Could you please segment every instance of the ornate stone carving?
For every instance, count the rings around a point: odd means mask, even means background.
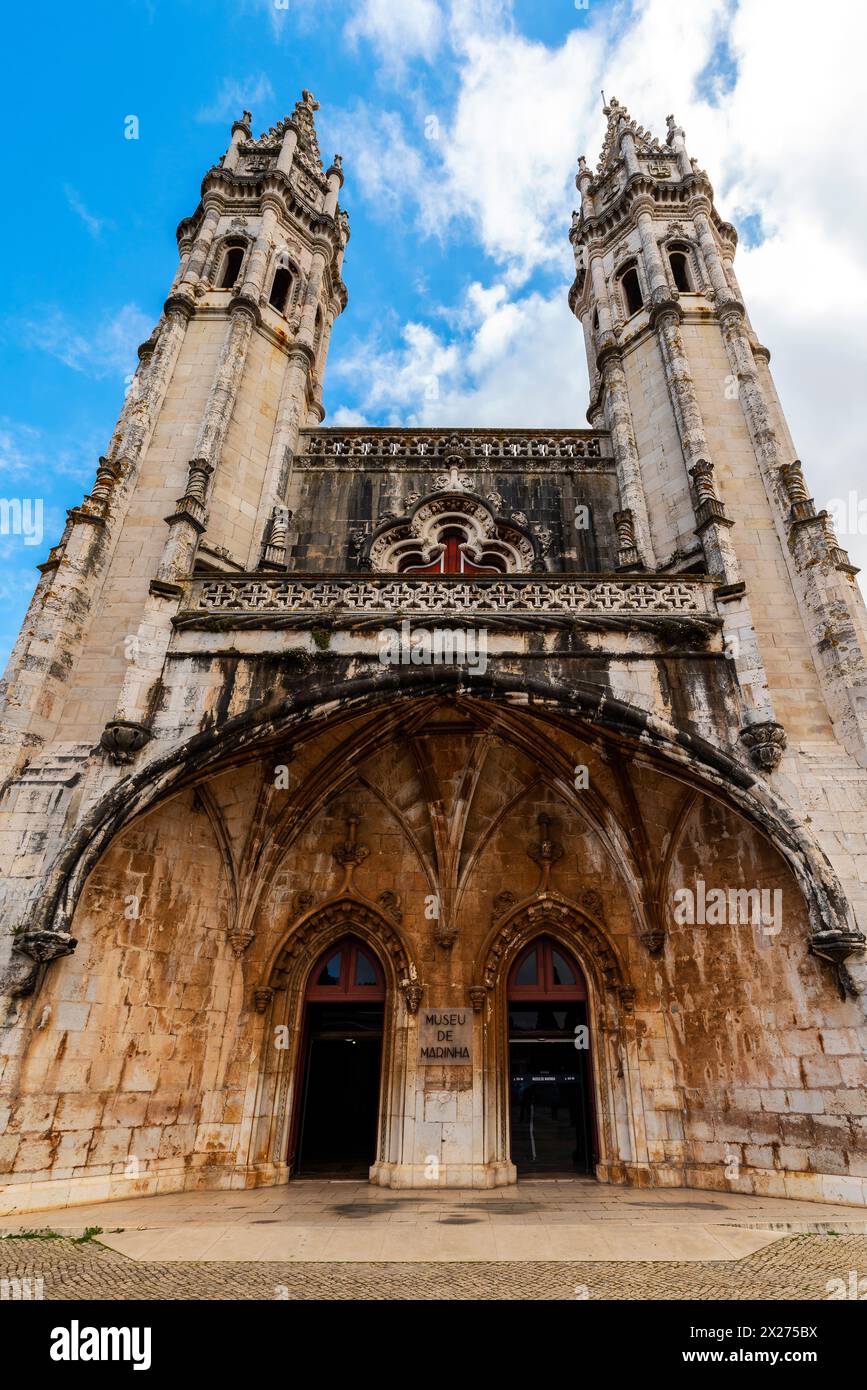
[[[32,965],[22,977],[12,979],[6,987],[6,992],[14,998],[28,997],[34,992],[42,969],[54,959],[73,953],[77,945],[77,939],[65,932],[48,929],[41,929],[13,933],[14,951],[30,958]]]
[[[655,956],[661,953],[665,943],[666,937],[665,929],[658,925],[652,925],[639,932],[639,940],[651,956]]]
[[[285,566],[288,538],[289,522],[293,516],[293,511],[282,504],[276,504],[273,508],[269,522],[267,539],[263,547],[262,558],[262,563]]]
[[[269,986],[257,986],[253,992],[254,1003],[257,1012],[261,1014],[265,1013],[269,1005],[275,994],[275,990]]]
[[[537,892],[543,893],[547,892],[552,865],[563,856],[563,846],[551,838],[549,833],[552,822],[549,816],[543,812],[537,817],[537,823],[540,828],[542,837],[540,841],[531,843],[527,850],[528,856],[540,866],[541,874]]]
[[[423,993],[423,986],[417,981],[411,980],[409,981],[402,981],[400,986],[406,1003],[407,1010],[411,1015],[415,1015],[418,1011]]]
[[[696,513],[696,528],[699,532],[712,521],[729,526],[732,524],[726,514],[724,506],[717,494],[713,474],[714,470],[711,462],[702,459],[689,469],[689,473],[693,480],[695,487],[697,504]]]
[[[754,765],[766,772],[773,771],[778,765],[787,744],[787,738],[784,727],[775,721],[770,720],[747,725],[740,730],[740,738],[746,747]]]
[[[597,890],[590,888],[582,891],[579,895],[578,900],[579,904],[604,924],[605,920],[605,911],[603,897]]]
[[[528,461],[602,459],[602,438],[592,432],[523,432],[517,435],[494,431],[480,431],[461,436],[455,449],[455,436],[432,432],[378,430],[374,432],[319,428],[302,434],[298,450],[300,456],[309,460],[345,457],[388,461],[412,459],[419,461],[446,460],[450,454],[459,453],[462,461]]]
[[[175,514],[167,520],[173,521],[182,518],[190,521],[199,531],[204,530],[207,517],[206,504],[209,482],[214,470],[213,465],[205,458],[193,458],[189,465],[187,485],[184,495],[177,500]]]
[[[448,491],[428,495],[418,501],[406,515],[400,517],[394,512],[387,513],[379,521],[387,528],[372,539],[368,556],[373,571],[394,573],[407,563],[431,564],[445,548],[444,534],[457,525],[468,537],[461,548],[472,564],[505,570],[511,573],[531,570],[536,553],[532,539],[527,533],[526,517],[520,520],[513,516],[511,525],[495,517],[487,501],[449,486]]]
[[[830,962],[834,965],[842,998],[857,998],[860,992],[845,965],[846,960],[851,956],[863,954],[867,948],[867,942],[862,934],[855,930],[828,929],[824,931],[813,932],[808,940],[811,953]]]
[[[636,544],[633,510],[627,508],[614,513],[613,517],[618,539],[618,569],[635,567],[640,563],[640,559]]]
[[[779,471],[782,480],[791,506],[790,520],[802,520],[815,515],[815,506],[807,488],[800,460],[795,460],[790,463],[781,465]]]
[[[247,949],[254,938],[255,932],[249,927],[241,927],[236,924],[229,928],[227,935],[235,958],[240,958]]]
[[[478,1013],[483,1011],[488,995],[488,990],[482,985],[472,986],[468,989],[468,996],[470,1000],[473,1011]]]
[[[493,899],[491,920],[492,924],[507,914],[516,904],[518,900],[515,894],[510,890],[502,890]]]
[[[448,473],[439,474],[433,479],[432,492],[455,491],[474,491],[475,482],[471,475],[459,472],[457,466],[453,465]]]
[[[133,721],[116,719],[108,722],[100,737],[100,746],[108,755],[111,761],[117,765],[129,764],[137,753],[141,750],[152,737],[151,731],[143,725]]]
[[[347,819],[347,836],[345,840],[333,846],[332,853],[337,862],[343,866],[359,866],[368,856],[370,851],[368,847],[358,842],[357,833],[360,821],[358,815],[350,815]]]
[[[101,517],[105,516],[111,494],[121,475],[122,470],[121,461],[113,461],[101,455],[98,465],[95,482],[89,494],[83,501],[81,510]]]
[[[400,895],[392,890],[388,889],[383,891],[378,895],[377,900],[378,905],[393,918],[393,920],[399,923],[403,918]]]
[[[349,577],[324,580],[265,576],[257,579],[224,578],[194,581],[189,587],[189,603],[184,606],[205,613],[291,613],[315,615],[344,611],[362,614],[487,614],[701,614],[712,617],[711,589],[704,581],[688,576],[661,579],[621,580],[565,580],[552,576],[539,577],[515,576],[507,579],[461,576],[429,579],[382,576]]]

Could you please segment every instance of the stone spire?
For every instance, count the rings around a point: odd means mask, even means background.
[[[845,551],[800,494],[810,498],[794,469],[795,450],[769,373],[769,355],[750,325],[733,267],[737,232],[718,212],[709,178],[687,151],[683,128],[669,114],[665,145],[636,123],[614,96],[604,104],[606,130],[595,175],[581,158],[576,179],[582,202],[569,231],[577,273],[568,299],[583,328],[592,388],[588,419],[609,427],[618,474],[623,565],[668,570],[700,568],[720,582],[720,614],[739,684],[745,745],[757,767],[774,769],[785,751],[786,710],[799,721],[802,709],[768,679],[780,623],[806,621],[818,685],[840,741],[857,759],[867,762],[867,646],[864,606]],[[761,556],[751,542],[760,515],[766,530],[786,535],[785,551]],[[788,570],[787,612],[773,610],[772,598],[781,566]]]

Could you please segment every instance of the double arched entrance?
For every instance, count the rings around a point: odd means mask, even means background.
[[[317,954],[304,985],[287,1162],[288,1173],[301,1178],[366,1178],[376,1161],[384,1101],[383,1052],[387,994],[385,973],[372,946],[349,933]],[[509,969],[507,981],[508,1152],[518,1176],[592,1176],[598,1157],[590,1041],[590,1003],[584,974],[568,947],[548,935],[538,935],[523,947]]]

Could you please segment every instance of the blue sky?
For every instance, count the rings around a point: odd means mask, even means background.
[[[744,227],[738,268],[759,334],[773,349],[780,393],[804,436],[804,463],[821,500],[858,484],[863,426],[855,401],[865,365],[861,326],[867,293],[862,233],[866,175],[853,169],[842,181],[827,154],[846,147],[855,62],[830,0],[821,32],[799,26],[797,2],[785,7],[790,24],[771,21],[761,0],[697,0],[685,7],[663,0],[587,0],[322,0],[99,0],[84,7],[52,1],[7,12],[7,175],[27,190],[5,225],[7,274],[0,332],[0,459],[3,496],[44,498],[44,539],[37,545],[0,535],[0,653],[5,658],[32,592],[36,565],[60,534],[65,510],[87,491],[120,407],[137,346],[156,320],[176,265],[175,224],[195,208],[201,176],[226,148],[231,120],[249,106],[257,133],[291,109],[303,86],[314,90],[322,155],[343,152],[352,236],[345,264],[350,306],[335,328],[325,390],[329,422],[582,425],[587,402],[582,338],[564,303],[574,270],[567,234],[577,154],[596,160],[603,129],[600,86],[659,134],[673,108],[714,181],[722,211]],[[788,291],[818,244],[840,269],[840,286],[806,286],[799,300]],[[123,138],[129,115],[139,118],[139,139]],[[857,553],[861,536],[844,539]]]

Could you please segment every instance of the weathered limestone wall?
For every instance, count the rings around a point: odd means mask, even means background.
[[[292,569],[304,572],[337,572],[357,569],[359,550],[387,513],[402,515],[418,497],[430,493],[442,466],[390,468],[341,460],[340,465],[302,457],[294,468],[288,503],[293,510],[291,554]],[[507,517],[520,513],[532,527],[547,532],[546,571],[613,572],[617,564],[617,539],[612,517],[619,507],[616,480],[609,460],[583,462],[572,467],[536,469],[529,459],[521,466],[499,467],[495,461],[471,470],[474,493],[497,498],[497,511]],[[588,507],[588,524],[575,525],[576,507]]]
[[[596,926],[572,927],[568,943],[581,961],[591,961],[603,939],[623,964],[630,995],[615,1025],[598,999],[590,1018],[599,1110],[625,1104],[622,1132],[600,1125],[608,1177],[860,1202],[867,1173],[864,1048],[867,1034],[857,1002],[841,1001],[827,968],[806,952],[807,915],[794,880],[775,851],[739,817],[698,793],[684,816],[684,788],[648,765],[591,747],[554,725],[536,751],[537,732],[512,716],[491,730],[446,705],[406,708],[406,730],[363,718],[299,747],[277,787],[280,751],[214,776],[197,792],[184,792],[125,830],[92,872],[74,920],[78,952],[55,963],[38,997],[24,1008],[19,1052],[6,1060],[6,1091],[17,1091],[0,1146],[5,1172],[4,1206],[13,1209],[200,1186],[248,1185],[282,1178],[273,1145],[285,1145],[297,1088],[297,1054],[291,1052],[283,1128],[254,1122],[263,1077],[272,1058],[276,1012],[259,1013],[256,994],[275,952],[308,917],[343,899],[366,908],[381,920],[380,952],[396,932],[417,970],[424,1006],[466,1009],[503,891],[516,903],[546,904],[583,903]],[[440,1161],[439,1182],[455,1185],[504,1181],[491,1140],[491,1083],[481,1064],[498,1031],[504,979],[474,1019],[473,1068],[417,1068],[418,1016],[396,1005],[404,1049],[395,1061],[379,1180],[401,1185],[429,1182],[431,1154]],[[767,936],[755,925],[723,922],[680,926],[671,918],[674,894],[703,881],[783,892],[780,931]],[[637,905],[654,893],[642,875],[665,863],[666,938],[660,956],[642,942]],[[588,766],[589,788],[566,795],[556,787],[555,760]],[[349,871],[337,854],[352,816],[364,851]],[[548,867],[533,856],[543,812],[558,850]],[[616,1100],[618,1064],[631,1079],[633,1101]],[[320,952],[315,932],[302,955],[306,972]],[[440,904],[438,919],[425,912],[432,893]]]
[[[32,1182],[47,1182],[45,1205],[136,1192],[139,1172],[149,1174],[146,1190],[175,1190],[201,1168],[219,1164],[232,1149],[232,1116],[239,1108],[227,1069],[228,1022],[237,1019],[240,1001],[226,934],[228,903],[220,853],[207,817],[194,811],[190,792],[135,824],[122,834],[91,874],[74,920],[80,947],[47,981],[34,1006],[26,1033],[12,1034],[23,1046],[4,1060],[3,1090],[18,1092],[0,1137],[3,1170],[18,1187],[16,1202],[40,1204],[40,1189],[29,1191]]]

